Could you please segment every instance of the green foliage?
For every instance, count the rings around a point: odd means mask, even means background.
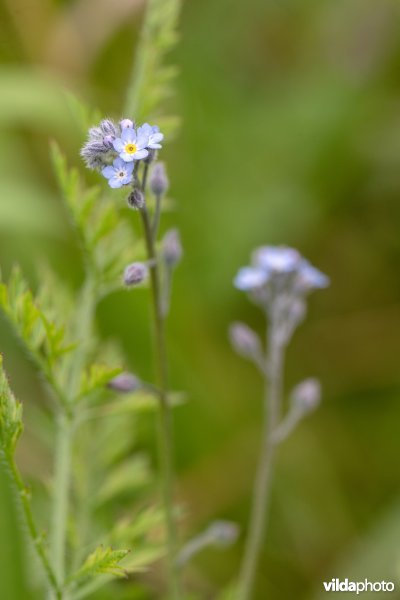
[[[52,304],[51,296],[44,285],[38,294],[41,298],[40,302],[33,294],[23,277],[19,268],[15,266],[7,283],[0,281],[0,307],[6,316],[23,345],[38,368],[42,371],[50,385],[56,390],[59,397],[65,402],[64,394],[60,390],[60,359],[76,347],[67,337],[65,325],[60,323],[56,315],[56,309]]]
[[[21,531],[19,515],[18,513],[19,509],[15,502],[15,491],[12,487],[11,481],[4,462],[0,460],[0,533],[0,582],[1,596],[9,600],[20,600],[23,598],[28,598],[33,600],[36,596],[31,589],[29,589],[26,555],[23,545],[24,539]]]
[[[0,354],[0,446],[4,453],[10,456],[14,455],[16,444],[23,429],[22,416],[22,404],[16,400],[9,386],[8,380],[3,368],[2,357]]]
[[[113,550],[112,548],[108,547],[99,546],[89,555],[82,566],[70,579],[71,582],[80,582],[97,575],[106,574],[110,574],[114,576],[121,577],[126,576],[126,572],[120,563],[128,554],[130,550]]]
[[[137,453],[135,456],[126,459],[115,466],[105,478],[103,483],[97,491],[94,501],[94,505],[100,505],[115,499],[119,496],[125,494],[133,494],[139,489],[141,489],[152,481],[151,473],[148,461],[146,457]]]
[[[102,196],[102,189],[97,186],[86,189],[80,178],[76,168],[68,168],[66,159],[55,142],[50,146],[53,166],[71,221],[77,234],[88,266],[95,274],[101,286],[100,293],[104,294],[119,288],[124,267],[133,260],[142,247],[141,243],[137,244],[133,238],[132,231],[125,221],[119,207],[118,198],[110,200],[109,196]]]
[[[79,397],[85,397],[94,392],[104,388],[110,380],[122,372],[122,369],[117,367],[113,368],[103,364],[96,364],[91,365],[83,374],[81,384]]]
[[[179,122],[175,117],[164,117],[160,119],[160,107],[172,91],[172,82],[177,73],[177,67],[165,64],[165,57],[175,44],[177,40],[177,24],[181,6],[181,0],[149,0],[146,10],[145,19],[141,37],[137,51],[131,83],[128,91],[125,109],[126,114],[134,115],[138,121],[157,116],[159,125],[168,133],[173,131]]]

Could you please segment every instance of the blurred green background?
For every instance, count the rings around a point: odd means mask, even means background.
[[[311,297],[308,318],[296,334],[287,356],[287,389],[309,375],[321,378],[324,392],[323,404],[282,447],[277,467],[268,537],[262,556],[255,599],[316,600],[323,597],[322,581],[338,578],[400,581],[400,484],[398,458],[400,451],[400,379],[398,366],[400,343],[400,7],[395,0],[250,0],[243,2],[206,0],[184,3],[178,46],[169,57],[180,69],[171,110],[183,117],[179,135],[163,149],[177,210],[165,219],[180,228],[186,255],[177,273],[169,331],[172,387],[188,391],[188,403],[175,412],[179,499],[187,506],[183,537],[200,530],[216,517],[237,521],[243,530],[237,545],[224,552],[210,549],[199,556],[187,574],[188,586],[210,599],[238,573],[259,440],[262,384],[253,367],[236,356],[228,345],[227,328],[232,320],[243,320],[261,331],[263,315],[232,287],[232,278],[256,245],[282,243],[295,246],[331,279],[332,287]],[[70,163],[78,165],[83,138],[63,91],[69,90],[105,115],[120,117],[143,12],[143,2],[98,0],[4,0],[0,5],[0,263],[5,273],[18,261],[35,282],[34,265],[46,257],[72,288],[79,282],[82,270],[79,248],[66,220],[49,163],[48,140],[55,137],[67,153]],[[145,378],[151,375],[147,291],[115,294],[98,306],[98,326],[103,339],[120,338],[130,360],[129,367]],[[44,391],[4,322],[0,323],[1,347],[15,392],[25,404],[34,403]],[[51,463],[27,424],[19,461],[27,477],[49,478]],[[10,558],[10,541],[1,536],[0,565]],[[0,510],[9,511],[6,494],[1,493]]]

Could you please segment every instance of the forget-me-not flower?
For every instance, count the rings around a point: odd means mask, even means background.
[[[159,126],[152,126],[146,123],[138,128],[138,137],[147,137],[148,139],[147,147],[150,149],[159,149],[162,147],[160,143],[163,140],[164,136],[160,131]]]
[[[271,272],[280,273],[289,273],[294,271],[298,268],[301,258],[301,256],[298,251],[292,248],[284,246],[263,246],[256,250],[253,255],[253,261],[256,266]]]
[[[236,276],[234,281],[235,287],[243,291],[248,291],[262,287],[266,283],[268,279],[268,273],[264,270],[258,267],[244,267],[239,270]]]
[[[133,178],[133,170],[134,166],[133,162],[127,163],[122,159],[118,157],[113,161],[113,165],[104,167],[101,171],[104,177],[108,179],[108,182],[111,188],[119,188],[131,182]]]
[[[148,153],[147,146],[148,148],[149,137],[140,131],[140,127],[137,133],[133,127],[126,127],[122,129],[121,138],[116,138],[113,143],[114,148],[118,153],[120,158],[126,162],[131,162],[135,160],[139,160],[147,157]]]

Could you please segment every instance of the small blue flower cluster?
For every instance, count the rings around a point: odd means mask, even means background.
[[[298,292],[307,292],[317,288],[326,288],[329,284],[329,278],[304,259],[297,250],[283,246],[264,246],[255,250],[252,257],[252,265],[241,268],[234,280],[235,286],[239,289],[245,291],[253,291],[270,286],[278,285],[280,288],[287,286]]]
[[[276,334],[282,343],[286,343],[290,338],[294,330],[304,317],[306,310],[305,298],[312,290],[327,287],[329,283],[329,278],[313,266],[295,249],[283,246],[264,246],[255,250],[252,256],[251,266],[242,267],[235,277],[234,284],[238,289],[248,292],[251,298],[267,312],[271,320],[276,326]]]
[[[81,151],[81,155],[89,169],[100,170],[112,188],[119,188],[132,182],[135,162],[140,160],[153,158],[156,150],[161,148],[161,142],[164,137],[157,126],[152,126],[146,123],[137,128],[131,119],[123,119],[117,125],[111,119],[103,119],[99,126],[90,129],[87,141]]]

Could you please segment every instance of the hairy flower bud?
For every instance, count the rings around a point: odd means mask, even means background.
[[[125,118],[127,119],[122,119],[120,122],[121,129],[132,128],[134,128],[134,123],[132,120]]]
[[[108,387],[113,390],[120,393],[128,393],[133,392],[137,390],[141,387],[141,383],[139,379],[134,375],[130,373],[122,373],[111,379],[108,383]]]
[[[181,259],[183,252],[179,232],[177,229],[172,229],[167,231],[163,239],[162,248],[163,257],[166,264],[171,267],[175,266]]]
[[[147,278],[148,272],[148,267],[143,263],[137,262],[131,264],[127,266],[124,272],[124,281],[125,285],[129,286],[133,286],[137,285],[142,282]]]
[[[150,188],[152,192],[155,196],[161,196],[165,194],[168,189],[169,185],[169,181],[166,172],[165,165],[161,162],[157,162],[154,166],[152,170],[149,182]]]
[[[257,334],[249,327],[243,323],[239,322],[231,323],[229,330],[229,335],[231,343],[236,352],[243,357],[253,359],[259,357],[262,353],[262,348],[260,340]]]
[[[145,199],[144,195],[140,189],[136,188],[130,193],[130,194],[127,199],[128,206],[133,209],[139,210],[140,209],[144,207],[145,203]]]
[[[112,120],[108,119],[103,119],[100,124],[100,126],[101,130],[105,137],[106,136],[111,136],[115,138],[117,134],[117,129],[115,124]]]
[[[315,410],[319,404],[321,399],[321,386],[319,381],[314,378],[308,378],[295,387],[292,392],[292,406],[302,413],[304,414]]]

